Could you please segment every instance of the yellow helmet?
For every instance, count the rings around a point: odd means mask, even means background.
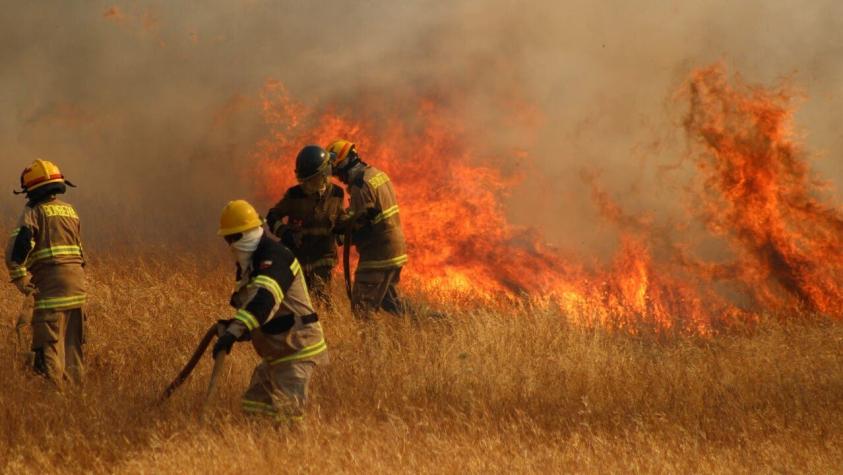
[[[29,167],[25,168],[21,174],[20,180],[22,191],[27,193],[52,183],[67,183],[59,168],[52,162],[40,159],[36,159]]]
[[[348,169],[360,161],[356,151],[356,145],[353,143],[347,140],[340,139],[335,141],[328,146],[326,150],[331,158],[331,164],[335,172],[341,172]]]
[[[236,200],[228,203],[223,210],[220,219],[220,226],[217,234],[220,236],[226,236],[239,233],[260,227],[263,223],[259,215],[253,206],[245,200]]]

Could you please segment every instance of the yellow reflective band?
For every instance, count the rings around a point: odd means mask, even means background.
[[[388,208],[376,216],[372,221],[373,224],[376,224],[395,215],[399,213],[399,209],[398,205],[395,205],[389,208]]]
[[[277,414],[277,410],[273,409],[267,409],[260,407],[251,406],[243,404],[241,409],[245,412],[271,415],[273,416]]]
[[[18,227],[11,232],[9,236],[10,238],[14,238],[15,237],[20,233],[21,229],[22,228]]]
[[[242,409],[245,413],[262,416],[267,416],[277,418],[278,414],[277,410],[269,410],[261,408],[246,406],[242,406],[241,410]]]
[[[76,308],[82,306],[86,301],[87,296],[83,294],[78,296],[62,297],[50,298],[36,299],[34,308],[39,310],[48,309],[63,309]]]
[[[402,255],[391,259],[381,260],[361,261],[358,266],[357,270],[369,270],[386,269],[396,267],[400,267],[404,265],[408,262],[408,255]]]
[[[272,293],[277,303],[280,303],[283,299],[283,292],[277,281],[265,275],[259,275],[253,279],[250,285],[255,286],[259,286],[266,289],[271,293]]]
[[[293,263],[290,265],[290,269],[294,277],[295,276],[301,271],[301,266],[297,259],[294,259]]]
[[[306,347],[291,355],[279,358],[268,362],[269,365],[275,365],[286,362],[299,360],[309,358],[317,355],[323,352],[328,348],[324,338],[317,343]]]
[[[241,309],[236,312],[235,319],[241,322],[246,326],[249,331],[251,331],[259,326],[258,320],[249,312],[243,309]]]
[[[27,269],[24,265],[20,267],[14,268],[10,270],[10,277],[12,280],[16,280],[19,278],[24,277],[27,273]]]
[[[257,401],[243,399],[241,402],[242,409],[247,412],[252,412],[268,414],[273,415],[277,414],[277,409],[273,405]]]
[[[368,180],[368,182],[373,189],[377,189],[384,184],[388,183],[390,180],[388,176],[382,172],[376,175]]]
[[[81,246],[73,245],[65,245],[63,246],[56,246],[44,249],[42,249],[31,254],[29,258],[31,263],[44,259],[52,257],[65,256],[82,256],[82,250]]]
[[[70,218],[79,219],[77,214],[74,208],[68,205],[46,205],[42,207],[42,209],[47,217],[66,217]]]

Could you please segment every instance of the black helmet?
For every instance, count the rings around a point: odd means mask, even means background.
[[[331,174],[329,158],[328,153],[323,149],[316,145],[308,145],[301,150],[296,158],[295,172],[297,179],[301,182],[320,174],[327,176]]]

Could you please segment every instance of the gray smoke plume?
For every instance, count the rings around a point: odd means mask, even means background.
[[[296,99],[308,104],[354,104],[359,97],[393,103],[422,94],[460,101],[453,114],[463,115],[473,141],[491,149],[523,148],[534,160],[525,173],[530,185],[519,188],[508,204],[513,221],[538,227],[551,242],[594,250],[611,247],[611,234],[599,226],[584,169],[632,211],[672,212],[676,190],[663,187],[655,171],[682,158],[684,143],[678,123],[682,107],[672,96],[692,68],[721,60],[751,82],[770,83],[786,76],[808,94],[797,120],[809,147],[820,152],[815,169],[839,188],[843,173],[834,155],[843,145],[843,136],[836,129],[843,106],[842,5],[838,2],[702,1],[578,2],[454,1],[208,1],[18,2],[5,0],[0,19],[0,189],[0,209],[8,221],[18,215],[22,200],[11,195],[23,167],[36,157],[55,160],[79,187],[69,197],[85,216],[88,241],[107,244],[140,240],[158,242],[177,236],[192,242],[211,241],[218,212],[228,199],[254,196],[249,186],[254,145],[266,134],[258,98],[266,79],[282,80]],[[513,111],[502,98],[531,105],[536,120],[512,122]]]

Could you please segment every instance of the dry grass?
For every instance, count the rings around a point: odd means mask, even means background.
[[[721,336],[710,340],[683,338],[666,341],[578,329],[550,311],[523,306],[494,310],[461,311],[446,320],[383,321],[366,330],[351,321],[346,311],[322,312],[333,363],[320,369],[313,385],[313,404],[306,424],[292,430],[246,419],[238,413],[238,401],[256,358],[247,344],[237,347],[208,421],[199,424],[197,414],[210,368],[209,357],[167,405],[155,407],[154,400],[184,362],[204,329],[216,318],[225,315],[230,275],[220,269],[221,256],[197,256],[174,261],[115,256],[91,264],[92,302],[89,308],[88,384],[81,393],[63,396],[45,390],[45,384],[8,364],[0,368],[5,387],[0,393],[0,467],[6,473],[123,472],[127,473],[342,472],[796,472],[829,473],[843,468],[843,325],[821,321],[765,322],[750,335]],[[10,285],[0,291],[4,324],[10,323],[21,301]],[[4,362],[13,359],[12,333],[6,329],[0,348]]]

